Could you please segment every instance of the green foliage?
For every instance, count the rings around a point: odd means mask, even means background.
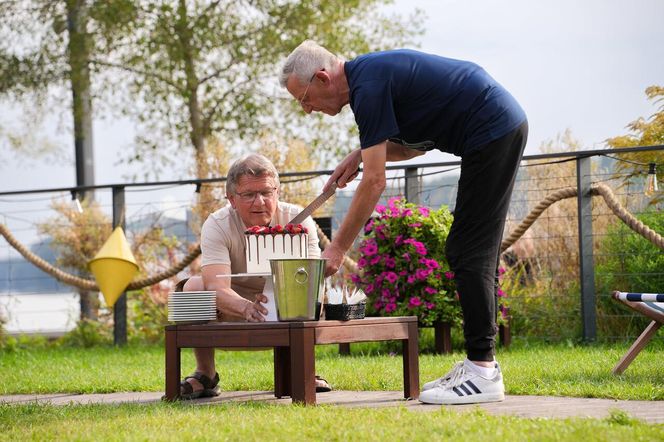
[[[654,114],[648,118],[640,117],[636,120],[628,124],[629,134],[610,138],[606,141],[609,146],[615,148],[620,148],[640,146],[652,146],[664,144],[664,87],[653,85],[646,89],[647,98],[655,103],[662,103]],[[616,175],[622,178],[625,185],[642,181],[648,171],[647,164],[653,161],[660,166],[660,175],[661,168],[664,164],[664,151],[655,151],[651,152],[639,152],[620,157],[638,163],[616,162]],[[661,194],[652,199],[651,204],[662,201]]]
[[[600,329],[612,336],[620,335],[625,336],[639,334],[647,322],[644,318],[625,316],[625,308],[612,300],[609,294],[616,290],[627,292],[654,293],[661,293],[664,287],[664,253],[656,246],[642,236],[633,231],[622,222],[613,225],[608,231],[601,243],[596,265],[597,285],[597,292],[603,295],[599,297],[598,306],[598,314],[604,317],[600,323]],[[660,234],[664,233],[664,213],[655,210],[638,215],[637,218],[647,226]]]
[[[132,32],[119,36],[113,56],[94,60],[94,65],[101,69],[113,68],[124,75],[108,78],[112,82],[121,82],[129,86],[131,95],[126,111],[141,123],[142,132],[138,137],[137,149],[127,161],[151,161],[153,173],[170,162],[181,163],[183,145],[191,146],[201,162],[206,155],[206,143],[211,136],[230,141],[232,145],[246,149],[247,142],[255,142],[268,130],[287,139],[308,134],[307,144],[326,141],[325,149],[342,144],[334,142],[340,132],[337,123],[335,132],[318,118],[292,126],[292,116],[301,111],[293,100],[280,90],[275,81],[280,64],[288,53],[306,38],[314,38],[334,51],[349,55],[405,43],[412,33],[406,33],[406,23],[418,24],[418,19],[411,17],[407,19],[382,16],[379,10],[386,0],[305,0],[286,2],[264,0],[248,3],[223,0],[217,1],[171,2],[143,1],[133,17]],[[301,130],[306,123],[319,130]]]
[[[88,348],[103,345],[112,345],[113,339],[111,332],[107,326],[99,322],[83,319],[78,322],[75,328],[67,333],[58,340],[58,344],[67,347],[75,347]]]

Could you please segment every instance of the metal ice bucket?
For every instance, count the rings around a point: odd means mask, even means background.
[[[271,259],[270,262],[278,321],[287,321],[316,320],[316,304],[323,295],[325,259]]]

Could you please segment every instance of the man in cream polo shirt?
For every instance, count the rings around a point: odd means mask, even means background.
[[[179,288],[185,291],[212,290],[217,291],[217,308],[221,321],[236,321],[263,322],[268,312],[263,304],[267,302],[266,296],[262,293],[266,280],[260,277],[220,278],[216,275],[246,273],[246,262],[244,232],[251,226],[263,226],[286,225],[302,209],[295,205],[279,201],[279,176],[275,167],[264,155],[250,154],[237,161],[230,167],[227,178],[226,194],[230,204],[209,215],[202,228],[201,235],[202,263],[202,275],[187,279]],[[219,377],[215,369],[214,348],[195,348],[194,352],[196,359],[196,371],[181,382],[180,396],[184,399],[215,396],[219,394]],[[315,222],[309,217],[301,224],[308,229],[308,257],[321,258]],[[332,389],[324,379],[317,377],[315,389],[319,392]]]

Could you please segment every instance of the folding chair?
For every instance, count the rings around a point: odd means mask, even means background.
[[[616,291],[612,294],[614,299],[623,303],[632,309],[653,320],[642,333],[634,342],[628,351],[622,358],[614,368],[612,372],[617,375],[622,374],[639,353],[655,335],[657,331],[664,323],[664,294],[646,293],[628,293]]]

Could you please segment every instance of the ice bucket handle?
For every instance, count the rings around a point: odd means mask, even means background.
[[[308,273],[304,267],[299,267],[301,268],[298,268],[295,274],[295,281],[300,284],[304,284],[307,282],[308,278]]]

